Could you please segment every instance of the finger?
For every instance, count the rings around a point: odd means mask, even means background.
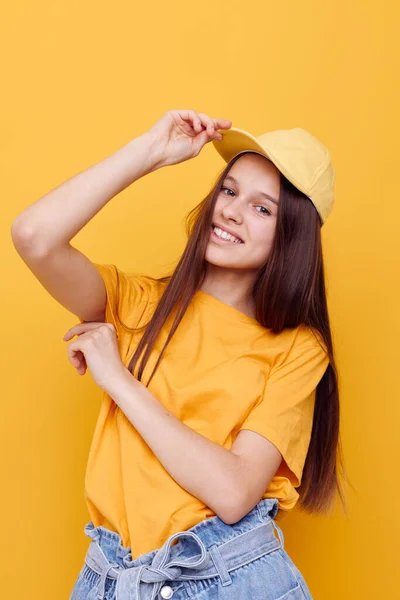
[[[72,365],[77,371],[79,375],[84,375],[87,369],[87,364],[84,358],[84,354],[79,350],[75,350],[74,348],[71,348],[71,343],[68,348],[68,358]],[[81,355],[84,359],[82,361]]]
[[[84,365],[80,364],[78,365],[73,365],[76,369],[79,375],[84,375],[87,369]]]
[[[188,116],[190,121],[191,121],[194,131],[199,132],[202,130],[202,125],[200,120],[197,114],[194,110],[188,110]]]
[[[231,121],[224,119],[219,119],[217,120],[216,121],[216,130],[220,136],[218,139],[223,139],[223,135],[221,134],[220,130],[226,130],[232,127],[232,121]]]
[[[210,136],[212,136],[215,130],[215,124],[213,119],[204,113],[198,113],[198,117],[200,118],[202,122],[205,126],[208,134]]]
[[[87,366],[87,365],[84,354],[80,351],[81,350],[77,351],[76,356],[79,360],[79,364],[78,371],[79,372],[82,374],[86,372]]]
[[[223,136],[216,130],[220,129],[227,129],[231,127],[232,125],[232,121],[225,119],[212,119],[213,125],[213,130],[218,133],[218,135],[217,139],[222,139]]]
[[[227,128],[231,127],[232,123],[232,121],[231,120],[223,119],[215,119],[216,127],[219,128]]]
[[[173,113],[178,117],[189,124],[195,132],[200,130],[201,128],[201,122],[199,128],[199,119],[198,119],[195,111],[186,109],[187,110],[178,110],[168,111],[172,113]]]
[[[69,359],[73,367],[77,370],[78,374],[82,375],[86,373],[87,368],[87,364],[83,353],[81,350],[76,350],[73,355],[71,351],[71,356],[69,356]]]
[[[80,335],[79,339],[75,341],[68,344],[68,356],[71,363],[75,368],[80,364],[79,353],[85,354],[85,349],[87,346],[87,340],[92,336],[92,332],[87,332]]]
[[[79,375],[84,375],[86,372],[86,367],[82,365],[81,364],[78,368],[77,366],[77,371]]]
[[[202,123],[196,112],[193,110],[189,110],[188,113],[189,119],[196,134],[202,132],[203,128]]]
[[[63,339],[64,341],[68,341],[76,335],[78,336],[81,335],[98,327],[86,327],[87,323],[83,323],[82,326],[78,325],[75,326],[70,329],[64,334]],[[93,323],[90,324],[93,325]]]
[[[85,323],[80,323],[76,325],[70,329],[64,334],[63,339],[65,341],[69,340],[76,335],[81,335],[87,332],[93,331],[105,326],[112,330],[116,332],[115,326],[111,323],[97,322],[83,322]]]
[[[69,353],[69,359],[73,367],[78,368],[79,368],[80,364],[79,360],[76,356],[76,353],[73,353],[72,349]]]

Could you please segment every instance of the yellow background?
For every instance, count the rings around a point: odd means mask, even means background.
[[[43,289],[15,251],[10,236],[11,222],[24,208],[70,177],[101,160],[150,127],[166,110],[187,108],[232,120],[233,125],[258,135],[269,130],[304,126],[330,148],[337,173],[335,206],[322,232],[330,317],[340,377],[343,442],[348,473],[355,490],[349,489],[349,517],[338,506],[332,518],[308,516],[296,509],[283,522],[286,549],[301,570],[316,600],[395,598],[398,594],[400,486],[398,480],[400,394],[398,341],[400,332],[399,309],[400,210],[399,193],[399,4],[358,1],[246,2],[235,0],[167,3],[22,1],[2,6],[0,24],[2,66],[1,125],[1,309],[2,319],[1,374],[3,390],[1,428],[1,593],[3,598],[42,600],[68,598],[82,564],[89,541],[82,531],[88,517],[83,495],[86,461],[102,392],[88,375],[80,377],[67,359],[67,346],[61,336],[78,321]],[[208,143],[197,158],[150,174],[116,196],[71,242],[92,260],[159,276],[175,265],[185,245],[184,216],[208,191],[224,162]]]

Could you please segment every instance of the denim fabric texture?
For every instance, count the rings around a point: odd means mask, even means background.
[[[143,554],[132,561],[131,549],[122,546],[120,535],[101,526],[95,527],[91,521],[84,527],[84,532],[91,540],[84,563],[68,600],[160,600],[164,599],[187,600],[313,600],[303,576],[284,548],[283,532],[274,520],[278,510],[278,499],[268,498],[262,500],[238,522],[228,525],[216,516],[202,521],[186,531],[178,532],[168,538],[160,549]]]

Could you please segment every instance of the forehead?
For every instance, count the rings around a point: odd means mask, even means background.
[[[225,179],[236,185],[253,193],[260,194],[277,203],[279,198],[280,188],[280,173],[276,166],[268,159],[262,156],[253,154],[245,154],[236,161],[226,175]]]
[[[229,172],[235,176],[235,174],[242,176],[251,175],[253,176],[258,175],[267,177],[273,175],[279,177],[280,173],[278,169],[270,159],[257,153],[248,152],[241,155],[234,163]]]

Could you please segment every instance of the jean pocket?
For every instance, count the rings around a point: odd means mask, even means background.
[[[301,584],[295,572],[284,558],[279,548],[238,567],[229,572],[231,581],[223,584],[219,576],[200,580],[188,580],[186,589],[191,600],[230,600],[237,600],[243,598],[248,598],[252,600],[309,600],[304,594]]]
[[[303,576],[301,572],[288,554],[285,549],[281,548],[278,550],[281,554],[282,560],[284,560],[288,567],[294,573],[294,577],[296,578],[301,589],[303,593],[304,600],[313,600],[311,593]]]

